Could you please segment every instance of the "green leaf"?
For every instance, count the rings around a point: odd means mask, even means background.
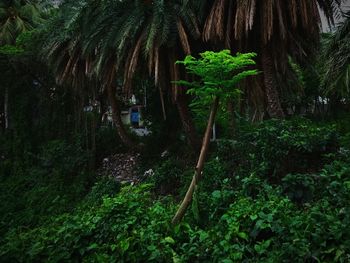
[[[212,193],[212,197],[216,199],[222,198],[221,197],[221,191],[217,190],[213,192]]]
[[[112,252],[116,250],[117,249],[117,245],[116,244],[112,244],[111,246],[110,244],[110,248]]]
[[[344,254],[344,251],[340,249],[337,249],[335,258],[333,259],[337,262],[338,261],[340,257]]]
[[[200,242],[202,242],[207,239],[209,238],[209,234],[207,232],[203,231],[200,232],[200,237],[199,238]]]
[[[171,244],[175,244],[175,240],[171,237],[169,236],[165,238],[164,237],[164,241],[167,243]]]
[[[243,232],[239,232],[238,235],[239,237],[247,241],[248,241],[248,235],[247,234]]]
[[[128,249],[130,244],[128,240],[123,240],[119,243],[122,253],[126,252]]]
[[[253,221],[254,221],[259,217],[256,215],[250,215],[250,219]]]
[[[257,243],[259,244],[254,245],[254,247],[255,251],[259,254],[261,254],[265,253],[267,249],[270,245],[271,244],[271,240],[270,239],[265,241],[264,241]]]
[[[92,250],[98,248],[98,244],[97,243],[93,243],[89,245],[87,249],[88,250]]]

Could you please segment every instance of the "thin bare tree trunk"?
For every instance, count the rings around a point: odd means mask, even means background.
[[[176,103],[177,107],[183,127],[184,130],[186,134],[188,141],[191,146],[195,151],[199,150],[200,141],[197,135],[197,134],[193,120],[190,112],[189,109],[185,94],[179,94]]]
[[[211,110],[207,125],[206,131],[204,136],[200,153],[198,161],[195,170],[195,172],[190,185],[184,198],[180,206],[172,220],[172,224],[176,224],[180,222],[185,214],[186,211],[192,200],[193,194],[196,187],[198,183],[201,178],[205,160],[208,151],[212,128],[215,120],[215,118],[219,103],[219,98],[215,96]]]
[[[265,44],[262,48],[262,55],[261,59],[264,77],[265,90],[267,98],[267,106],[268,106],[267,110],[271,118],[284,118],[285,116],[283,110],[281,106],[279,95],[277,88],[277,86],[274,74],[274,70],[273,61],[270,50],[271,48],[266,45]]]
[[[125,129],[121,119],[121,111],[115,93],[115,88],[111,85],[107,86],[108,97],[111,105],[113,122],[116,127],[117,132],[119,137],[124,145],[131,149],[138,149],[139,147],[136,143],[132,141],[130,137],[128,135]]]
[[[4,117],[5,125],[5,129],[8,129],[9,127],[9,113],[8,109],[9,97],[9,91],[8,87],[5,88],[4,103]]]

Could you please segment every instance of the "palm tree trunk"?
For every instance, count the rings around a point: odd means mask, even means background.
[[[119,137],[124,145],[131,149],[138,149],[138,145],[134,142],[131,139],[127,133],[122,122],[121,117],[121,111],[119,106],[118,101],[115,95],[115,88],[111,85],[109,85],[107,89],[109,102],[110,102],[112,111],[112,116],[113,122],[115,126]]]
[[[9,99],[9,91],[8,87],[5,88],[4,103],[4,117],[5,125],[5,129],[8,129],[9,127],[9,113],[8,109]]]
[[[159,90],[160,98],[162,109],[163,116],[163,120],[166,121],[167,117],[166,113],[165,104],[163,91],[160,85],[159,86]]]
[[[188,141],[191,146],[195,151],[199,150],[200,141],[199,140],[195,127],[188,105],[187,101],[186,96],[185,94],[179,94],[176,103],[177,107],[183,127],[184,130],[187,136]]]
[[[91,140],[91,154],[90,169],[94,171],[96,167],[96,138],[97,124],[97,120],[99,117],[99,116],[98,112],[93,111],[92,113],[91,128],[91,136],[90,134]]]
[[[208,151],[212,128],[215,120],[215,118],[219,103],[219,98],[215,97],[211,110],[205,134],[203,140],[201,149],[198,161],[195,170],[195,172],[190,185],[184,198],[180,206],[172,220],[172,223],[175,224],[179,223],[182,219],[187,209],[190,204],[196,187],[198,183],[201,178],[205,160]]]
[[[274,68],[273,61],[271,53],[271,48],[266,45],[262,46],[262,55],[261,59],[264,77],[265,90],[267,98],[267,110],[271,118],[284,118],[284,113],[281,106],[279,95],[275,78],[274,73]]]

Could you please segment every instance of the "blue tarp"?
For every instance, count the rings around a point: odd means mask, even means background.
[[[130,119],[131,117],[131,122],[134,123],[138,123],[140,118],[139,116],[140,116],[139,112],[131,112],[131,116]]]

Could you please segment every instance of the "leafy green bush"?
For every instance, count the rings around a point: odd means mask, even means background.
[[[6,261],[16,260],[36,263],[39,258],[45,261],[78,261],[83,258],[87,262],[124,261],[133,262],[151,260],[163,262],[174,254],[170,246],[175,242],[172,238],[167,236],[170,229],[169,224],[172,209],[168,210],[166,206],[152,200],[148,185],[142,185],[137,187],[124,187],[119,194],[113,197],[104,197],[102,203],[92,205],[89,210],[81,210],[77,213],[72,215],[64,214],[56,219],[52,223],[40,228],[25,232],[13,232],[6,237],[8,242],[0,248],[0,257]]]
[[[275,189],[265,184],[259,195],[254,198],[239,194],[231,194],[231,204],[224,214],[218,219],[213,218],[205,229],[193,229],[189,232],[191,241],[186,241],[180,248],[187,253],[182,255],[183,262],[288,262],[292,257],[294,262],[306,262],[310,261],[325,262],[347,262],[350,257],[350,243],[348,229],[350,223],[348,214],[349,206],[335,209],[330,203],[325,200],[318,201],[301,209],[296,206],[287,198],[283,196],[280,189]],[[213,198],[217,198],[224,193],[220,191],[213,194]]]
[[[289,174],[282,179],[284,191],[291,200],[299,203],[306,202],[310,201],[312,199],[315,189],[315,180],[313,176],[308,174]]]
[[[71,179],[71,177],[78,174],[86,169],[86,163],[88,159],[88,153],[82,149],[81,144],[77,143],[74,145],[69,144],[64,141],[59,140],[55,140],[49,142],[42,147],[41,153],[38,158],[40,167],[45,168],[42,170],[45,170],[49,176],[53,176],[55,174]]]
[[[27,152],[24,159],[7,159],[6,169],[6,173],[0,174],[1,183],[0,186],[0,233],[4,234],[12,227],[32,227],[47,220],[53,215],[57,215],[66,211],[72,210],[80,199],[86,194],[89,184],[94,180],[86,169],[87,167],[88,157],[86,153],[79,145],[69,145],[63,141],[51,141],[42,147],[40,154],[36,155]]]
[[[94,205],[99,202],[102,201],[103,197],[112,197],[119,193],[121,187],[120,182],[119,182],[113,178],[106,177],[102,177],[94,184],[89,193],[85,196],[80,208],[84,209],[88,209],[89,206]]]
[[[165,157],[160,163],[154,167],[154,173],[147,181],[155,185],[155,191],[158,193],[163,195],[168,194],[178,194],[181,187],[190,178],[190,174],[186,171],[187,167],[185,161],[175,157]]]
[[[299,118],[287,121],[283,120],[271,120],[260,123],[255,126],[247,125],[241,128],[236,141],[222,141],[218,142],[218,155],[222,158],[230,163],[230,168],[237,173],[244,174],[254,172],[274,182],[280,182],[281,178],[290,173],[311,173],[319,171],[327,160],[323,156],[330,153],[335,153],[339,147],[339,136],[336,131],[334,126],[325,126],[319,127],[308,120]]]

